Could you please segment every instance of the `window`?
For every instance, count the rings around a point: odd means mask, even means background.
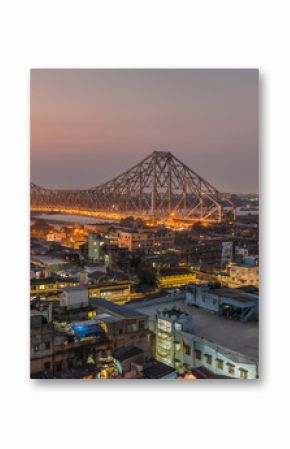
[[[44,370],[47,370],[45,371],[50,370],[51,366],[51,363],[49,362],[45,362],[44,365]]]
[[[158,327],[159,329],[169,333],[172,331],[172,326],[171,322],[163,319],[158,319]]]
[[[248,377],[248,371],[243,369],[240,369],[240,378],[243,379],[247,379]]]
[[[201,351],[199,350],[195,350],[195,357],[197,360],[201,360]]]
[[[58,363],[54,365],[55,372],[56,371],[61,371],[62,369],[62,364],[60,363]]]
[[[216,359],[216,367],[219,369],[223,370],[224,364],[223,360],[221,359]]]
[[[209,354],[205,354],[206,363],[210,365],[212,364],[212,356]]]
[[[184,342],[183,347],[186,355],[191,355],[191,348],[188,344],[187,346]]]
[[[231,374],[235,374],[235,366],[232,364],[228,363],[228,373]]]
[[[69,369],[73,368],[73,359],[69,359],[68,362],[68,367]]]
[[[35,352],[39,352],[39,345],[34,345],[33,348],[34,353]]]
[[[146,321],[142,320],[140,321],[139,322],[139,330],[144,330],[145,328],[145,322]]]
[[[51,349],[50,348],[50,342],[48,341],[46,342],[45,343],[45,350]]]

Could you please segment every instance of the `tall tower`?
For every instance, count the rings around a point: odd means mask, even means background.
[[[97,263],[101,262],[100,261],[101,252],[100,237],[98,234],[94,233],[90,233],[88,236],[88,258],[94,262]]]

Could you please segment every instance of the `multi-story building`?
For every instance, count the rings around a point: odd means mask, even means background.
[[[101,239],[99,234],[95,233],[89,233],[88,236],[88,258],[93,261],[93,262],[98,263],[100,262],[101,254]]]
[[[246,321],[249,320],[258,319],[258,296],[255,292],[248,293],[238,288],[234,289],[230,288],[216,288],[210,285],[188,285],[186,288],[186,301],[187,303],[215,313],[222,316],[225,316],[231,319],[242,320]]]
[[[56,276],[52,277],[35,279],[31,279],[30,284],[30,293],[31,297],[39,296],[44,297],[51,295],[55,295],[57,297],[61,292],[63,288],[70,287],[78,286],[80,281],[76,278],[60,278]]]
[[[254,266],[243,264],[230,264],[228,268],[229,277],[228,282],[228,286],[234,288],[246,285],[250,285],[252,286],[259,287],[259,265]]]
[[[37,378],[54,377],[82,378],[88,375],[97,376],[97,362],[104,354],[111,353],[119,348],[130,345],[136,345],[151,356],[151,333],[148,329],[148,317],[140,312],[116,305],[103,299],[96,299],[86,304],[88,293],[77,289],[68,297],[64,296],[63,302],[52,301],[47,308],[45,303],[33,304],[31,312],[31,377]]]
[[[61,242],[65,241],[65,240],[67,236],[65,232],[61,231],[51,231],[47,234],[46,239],[49,242]]]
[[[157,276],[158,283],[160,287],[165,288],[174,288],[183,286],[189,284],[196,282],[196,274],[188,269],[180,267],[181,268],[170,269],[166,269],[160,270]]]
[[[127,248],[131,251],[138,250],[143,250],[147,252],[154,252],[159,253],[173,245],[174,241],[174,232],[167,229],[142,229],[136,230],[119,231],[118,236],[118,246],[122,248]]]
[[[205,368],[215,375],[241,379],[254,379],[258,377],[258,321],[237,321],[196,307],[187,303],[185,295],[179,294],[140,303],[133,304],[135,309],[149,317],[149,329],[156,335],[155,356],[157,360],[174,368],[181,373],[192,369],[201,367]],[[128,305],[126,307],[133,307]]]

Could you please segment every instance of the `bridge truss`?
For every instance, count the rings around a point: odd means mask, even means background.
[[[122,174],[105,183],[89,189],[81,190],[56,190],[44,188],[31,183],[31,209],[41,209],[67,211],[75,210],[81,212],[105,212],[127,216],[131,215],[136,217],[166,220],[170,219],[211,222],[220,222],[228,216],[233,217],[235,212],[234,206],[228,198],[169,152],[159,152],[155,151],[142,161]]]

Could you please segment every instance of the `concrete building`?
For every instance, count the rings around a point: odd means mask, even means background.
[[[122,248],[128,248],[129,251],[140,250],[140,249],[144,250],[148,252],[155,252],[159,253],[163,250],[173,245],[174,241],[174,232],[167,229],[143,229],[141,230],[137,230],[119,231],[118,236],[118,246]]]
[[[58,297],[62,289],[66,287],[73,287],[79,285],[79,280],[76,278],[62,278],[55,276],[50,277],[37,279],[31,279],[30,284],[30,296],[33,297],[37,296],[44,297]]]
[[[94,262],[99,264],[101,257],[101,239],[99,234],[95,233],[89,233],[88,236],[88,258]]]
[[[238,379],[256,379],[258,375],[258,323],[254,321],[244,322],[231,320],[227,318],[195,307],[186,303],[185,295],[180,294],[145,302],[138,304],[133,304],[135,308],[149,317],[149,328],[156,335],[155,356],[157,360],[170,366],[180,373],[196,368],[203,367],[215,375]],[[132,307],[128,305],[124,307]]]
[[[88,287],[78,286],[76,287],[72,287],[64,288],[60,298],[60,306],[63,307],[70,309],[89,306],[88,305]]]
[[[259,287],[259,266],[254,266],[243,264],[230,264],[228,268],[229,277],[228,282],[228,287],[234,288],[246,285],[250,285],[252,286]]]
[[[148,317],[142,313],[119,306],[102,299],[96,299],[87,307],[71,308],[67,309],[59,306],[57,301],[51,302],[49,306],[40,302],[32,304],[31,317],[31,378],[84,378],[88,375],[96,378],[98,370],[98,360],[108,354],[112,354],[115,350],[125,363],[125,370],[127,370],[130,363],[140,361],[139,357],[135,359],[131,357],[138,352],[140,354],[144,353],[151,358],[151,339],[153,335],[148,329]],[[136,346],[139,350],[125,354],[126,348]]]
[[[214,288],[209,285],[188,285],[186,288],[186,303],[192,305],[196,306],[209,311],[214,312],[219,315],[232,319],[248,321],[246,320],[258,319],[258,296],[252,293],[248,293],[240,289],[222,288]]]
[[[168,269],[160,270],[157,276],[158,284],[163,288],[169,288],[180,287],[189,284],[194,283],[196,279],[196,274],[188,269],[180,267],[181,268]]]

